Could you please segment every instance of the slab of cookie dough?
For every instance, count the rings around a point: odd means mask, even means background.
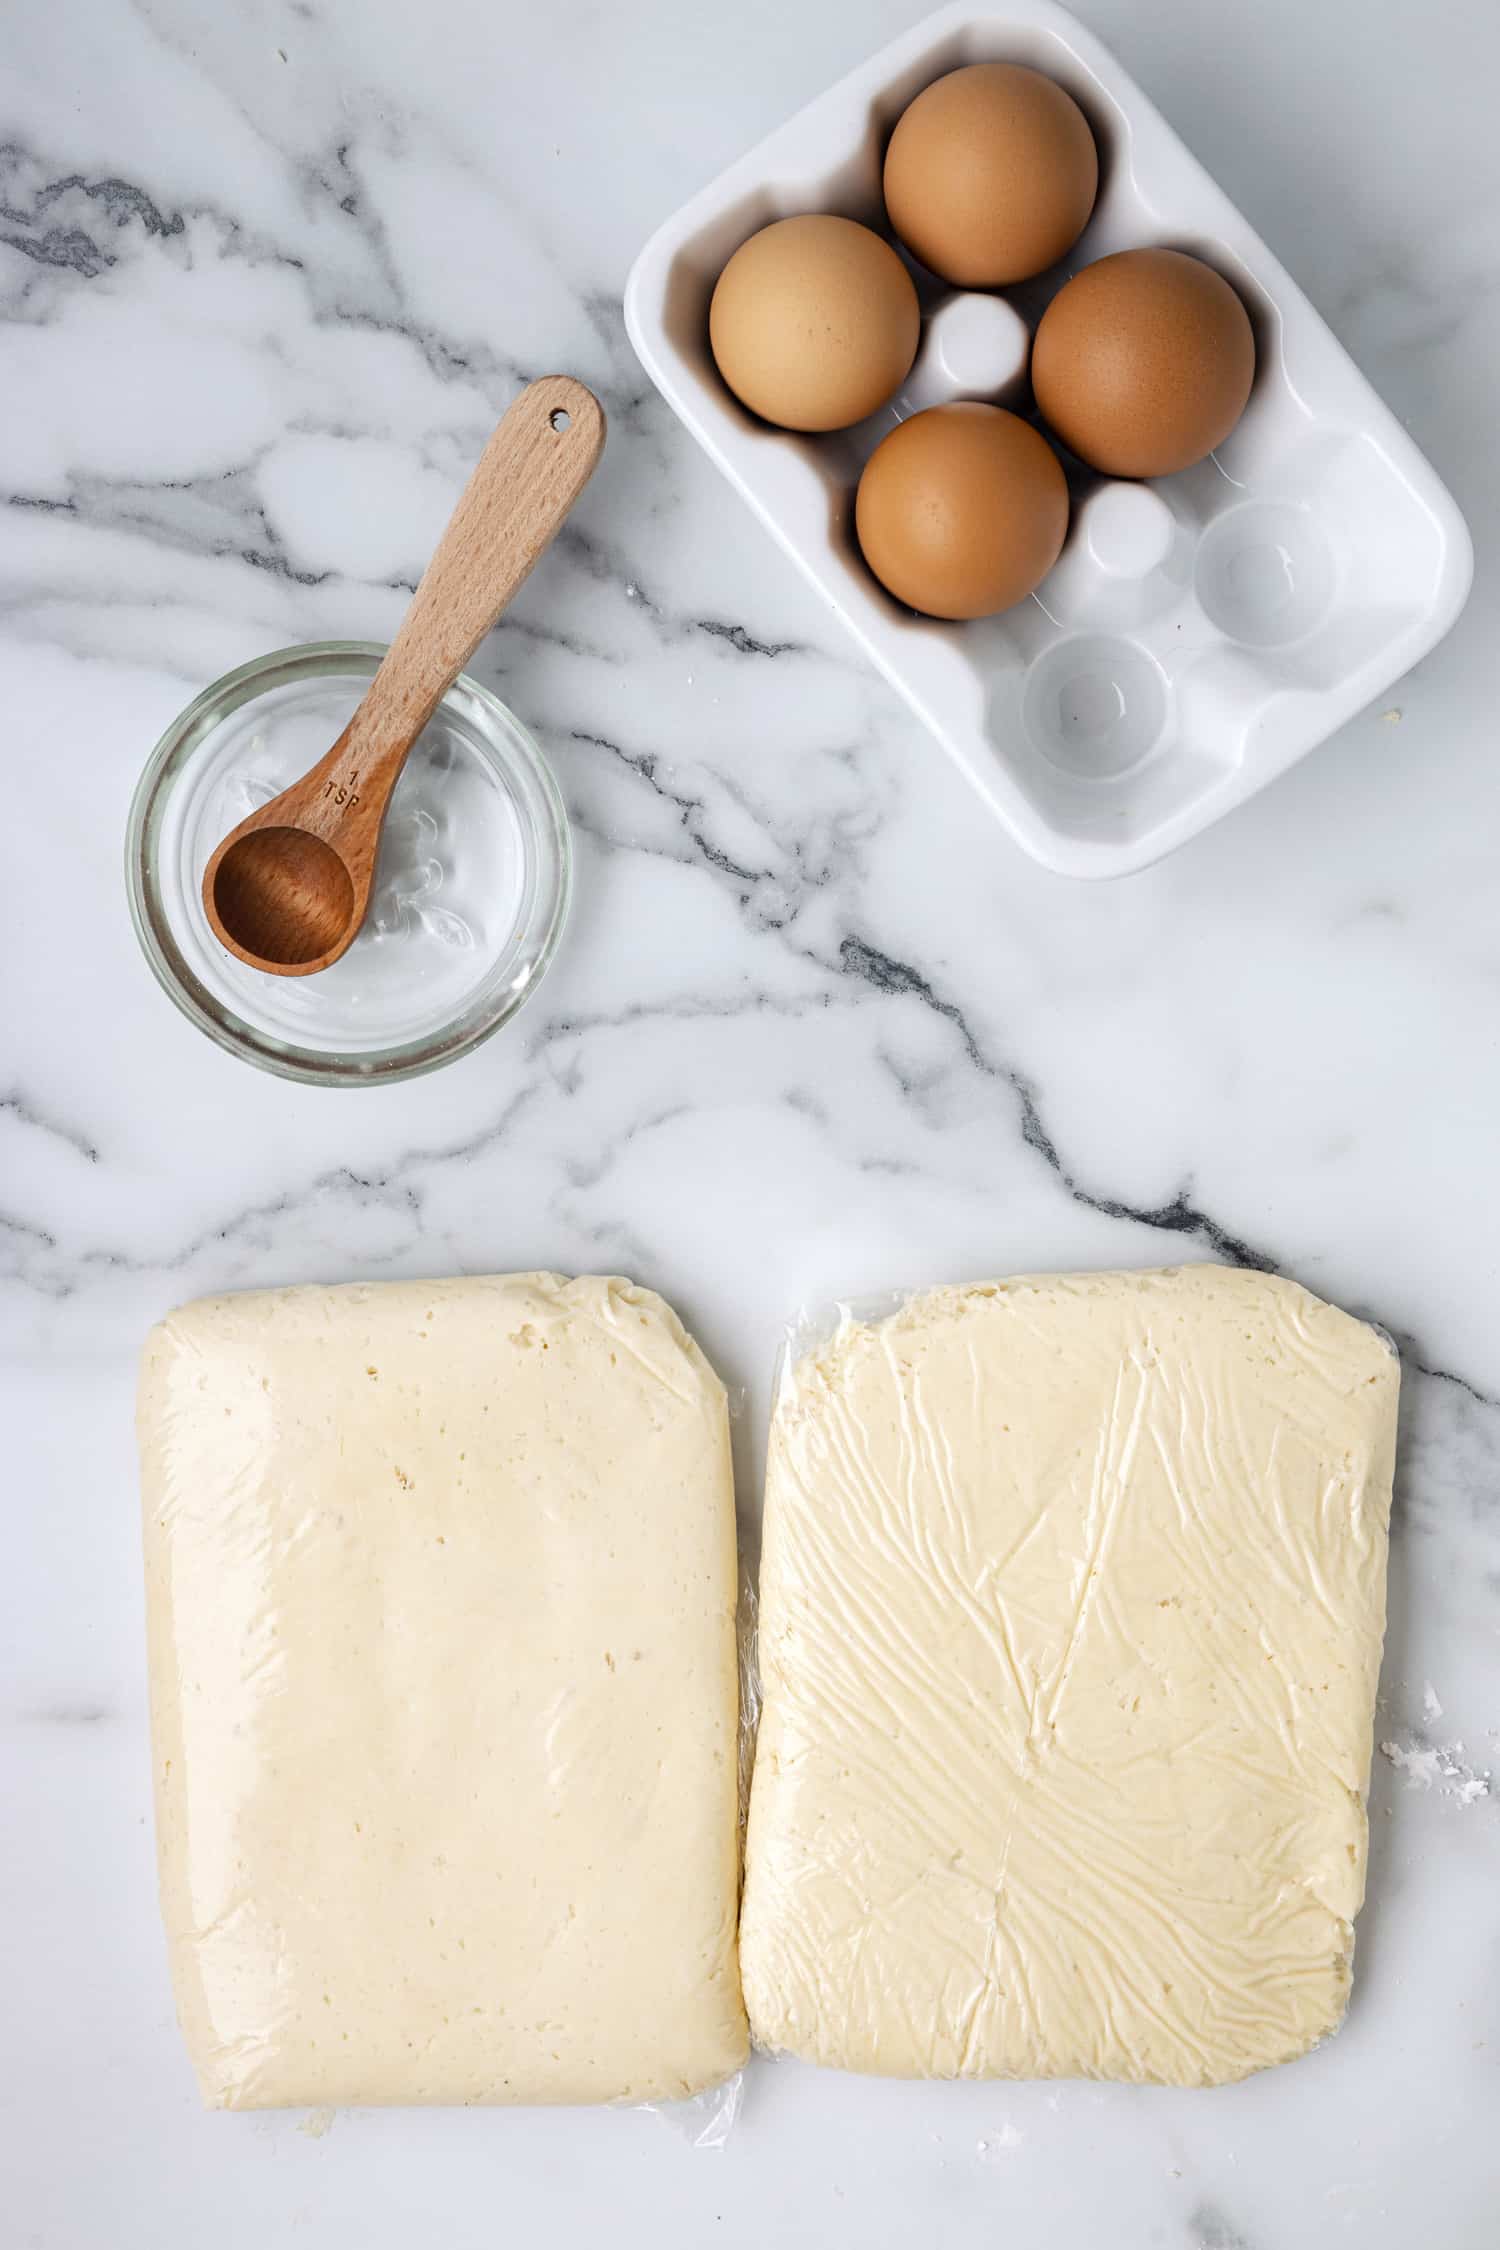
[[[623,1281],[531,1276],[250,1293],[191,1304],[154,1330],[146,1351],[139,1407],[161,1892],[180,2019],[205,2100],[216,2106],[625,2101],[680,2095],[721,2079],[744,2060],[746,2033],[737,1975],[735,1535],[725,1391],[665,1303]]]
[[[761,1592],[763,1711],[752,1793],[740,1966],[757,2041],[841,2068],[901,2075],[1107,2078],[1198,2086],[1297,2057],[1336,2028],[1345,2006],[1366,1855],[1365,1798],[1382,1636],[1398,1366],[1383,1337],[1292,1284],[1255,1273],[1197,1270],[1052,1278],[931,1291],[879,1324],[850,1323],[787,1372],[771,1431]]]

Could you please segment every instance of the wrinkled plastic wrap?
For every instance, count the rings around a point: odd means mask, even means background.
[[[935,1291],[803,1323],[784,1352],[769,1446],[759,1620],[763,1696],[741,1927],[742,1980],[756,2042],[840,2068],[935,2077],[1088,2077],[1193,2085],[1223,2082],[1304,2053],[1341,2021],[1364,1882],[1373,1709],[1381,1646],[1399,1366],[1386,1338],[1285,1280],[1206,1266],[1169,1272],[1041,1278]]]
[[[642,2101],[698,2096],[738,2070],[748,2047],[735,1955],[738,1874],[735,1524],[725,1390],[663,1301],[622,1281],[533,1276],[276,1291],[205,1300],[170,1316],[150,1337],[139,1395],[160,1880],[179,2015],[205,2100],[216,2106]],[[692,2107],[695,2138],[717,2138],[733,2106],[734,2086]]]

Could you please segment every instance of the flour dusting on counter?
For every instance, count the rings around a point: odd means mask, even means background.
[[[1404,1740],[1383,1739],[1379,1746],[1382,1754],[1395,1769],[1405,1775],[1409,1786],[1436,1791],[1465,1808],[1491,1795],[1492,1769],[1479,1770],[1464,1760],[1464,1743],[1458,1740],[1450,1746],[1435,1745],[1409,1731]]]

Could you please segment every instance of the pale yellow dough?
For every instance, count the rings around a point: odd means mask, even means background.
[[[1254,1273],[1196,1270],[1038,1279],[926,1293],[880,1324],[850,1323],[789,1372],[771,1430],[760,1598],[764,1703],[752,1796],[740,1956],[755,2038],[828,2065],[897,2075],[1107,2078],[1201,2086],[1299,2056],[1340,2023],[1365,1872],[1367,1787],[1381,1640],[1399,1367],[1383,1337],[1290,1283]]]
[[[731,2074],[747,2051],[737,1972],[735,1533],[725,1391],[663,1301],[622,1281],[533,1276],[254,1293],[191,1304],[154,1330],[145,1355],[140,1415],[161,1889],[179,2013],[205,2100],[219,2106],[625,2101],[686,2094]]]

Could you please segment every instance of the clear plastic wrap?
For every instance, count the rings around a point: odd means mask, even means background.
[[[1286,1281],[1262,1274],[1200,1267],[1138,1274],[1048,1277],[930,1291],[803,1318],[782,1353],[769,1446],[759,1620],[763,1697],[741,1925],[741,1976],[756,2042],[841,2068],[936,2077],[1091,2077],[1184,2084],[1218,2083],[1302,2053],[1338,2026],[1346,2001],[1368,1841],[1364,1808],[1381,1642],[1399,1366],[1387,1338]]]
[[[735,1954],[738,1878],[735,1522],[725,1389],[663,1301],[619,1280],[522,1277],[275,1291],[200,1301],[165,1320],[148,1342],[139,1404],[161,1891],[180,2019],[205,2100],[216,2106],[619,2101],[680,2106],[700,2141],[723,2137],[748,2045]]]
[[[737,1625],[737,1796],[738,1818],[737,1860],[740,1889],[743,1884],[745,1838],[761,1704],[758,1659],[758,1596],[755,1577],[740,1555]],[[726,2145],[737,2123],[744,2100],[744,2072],[741,2068],[724,2080],[691,2097],[648,2105],[695,2148],[720,2149]],[[730,1393],[730,1414],[737,1421],[744,1412],[744,1392]]]

